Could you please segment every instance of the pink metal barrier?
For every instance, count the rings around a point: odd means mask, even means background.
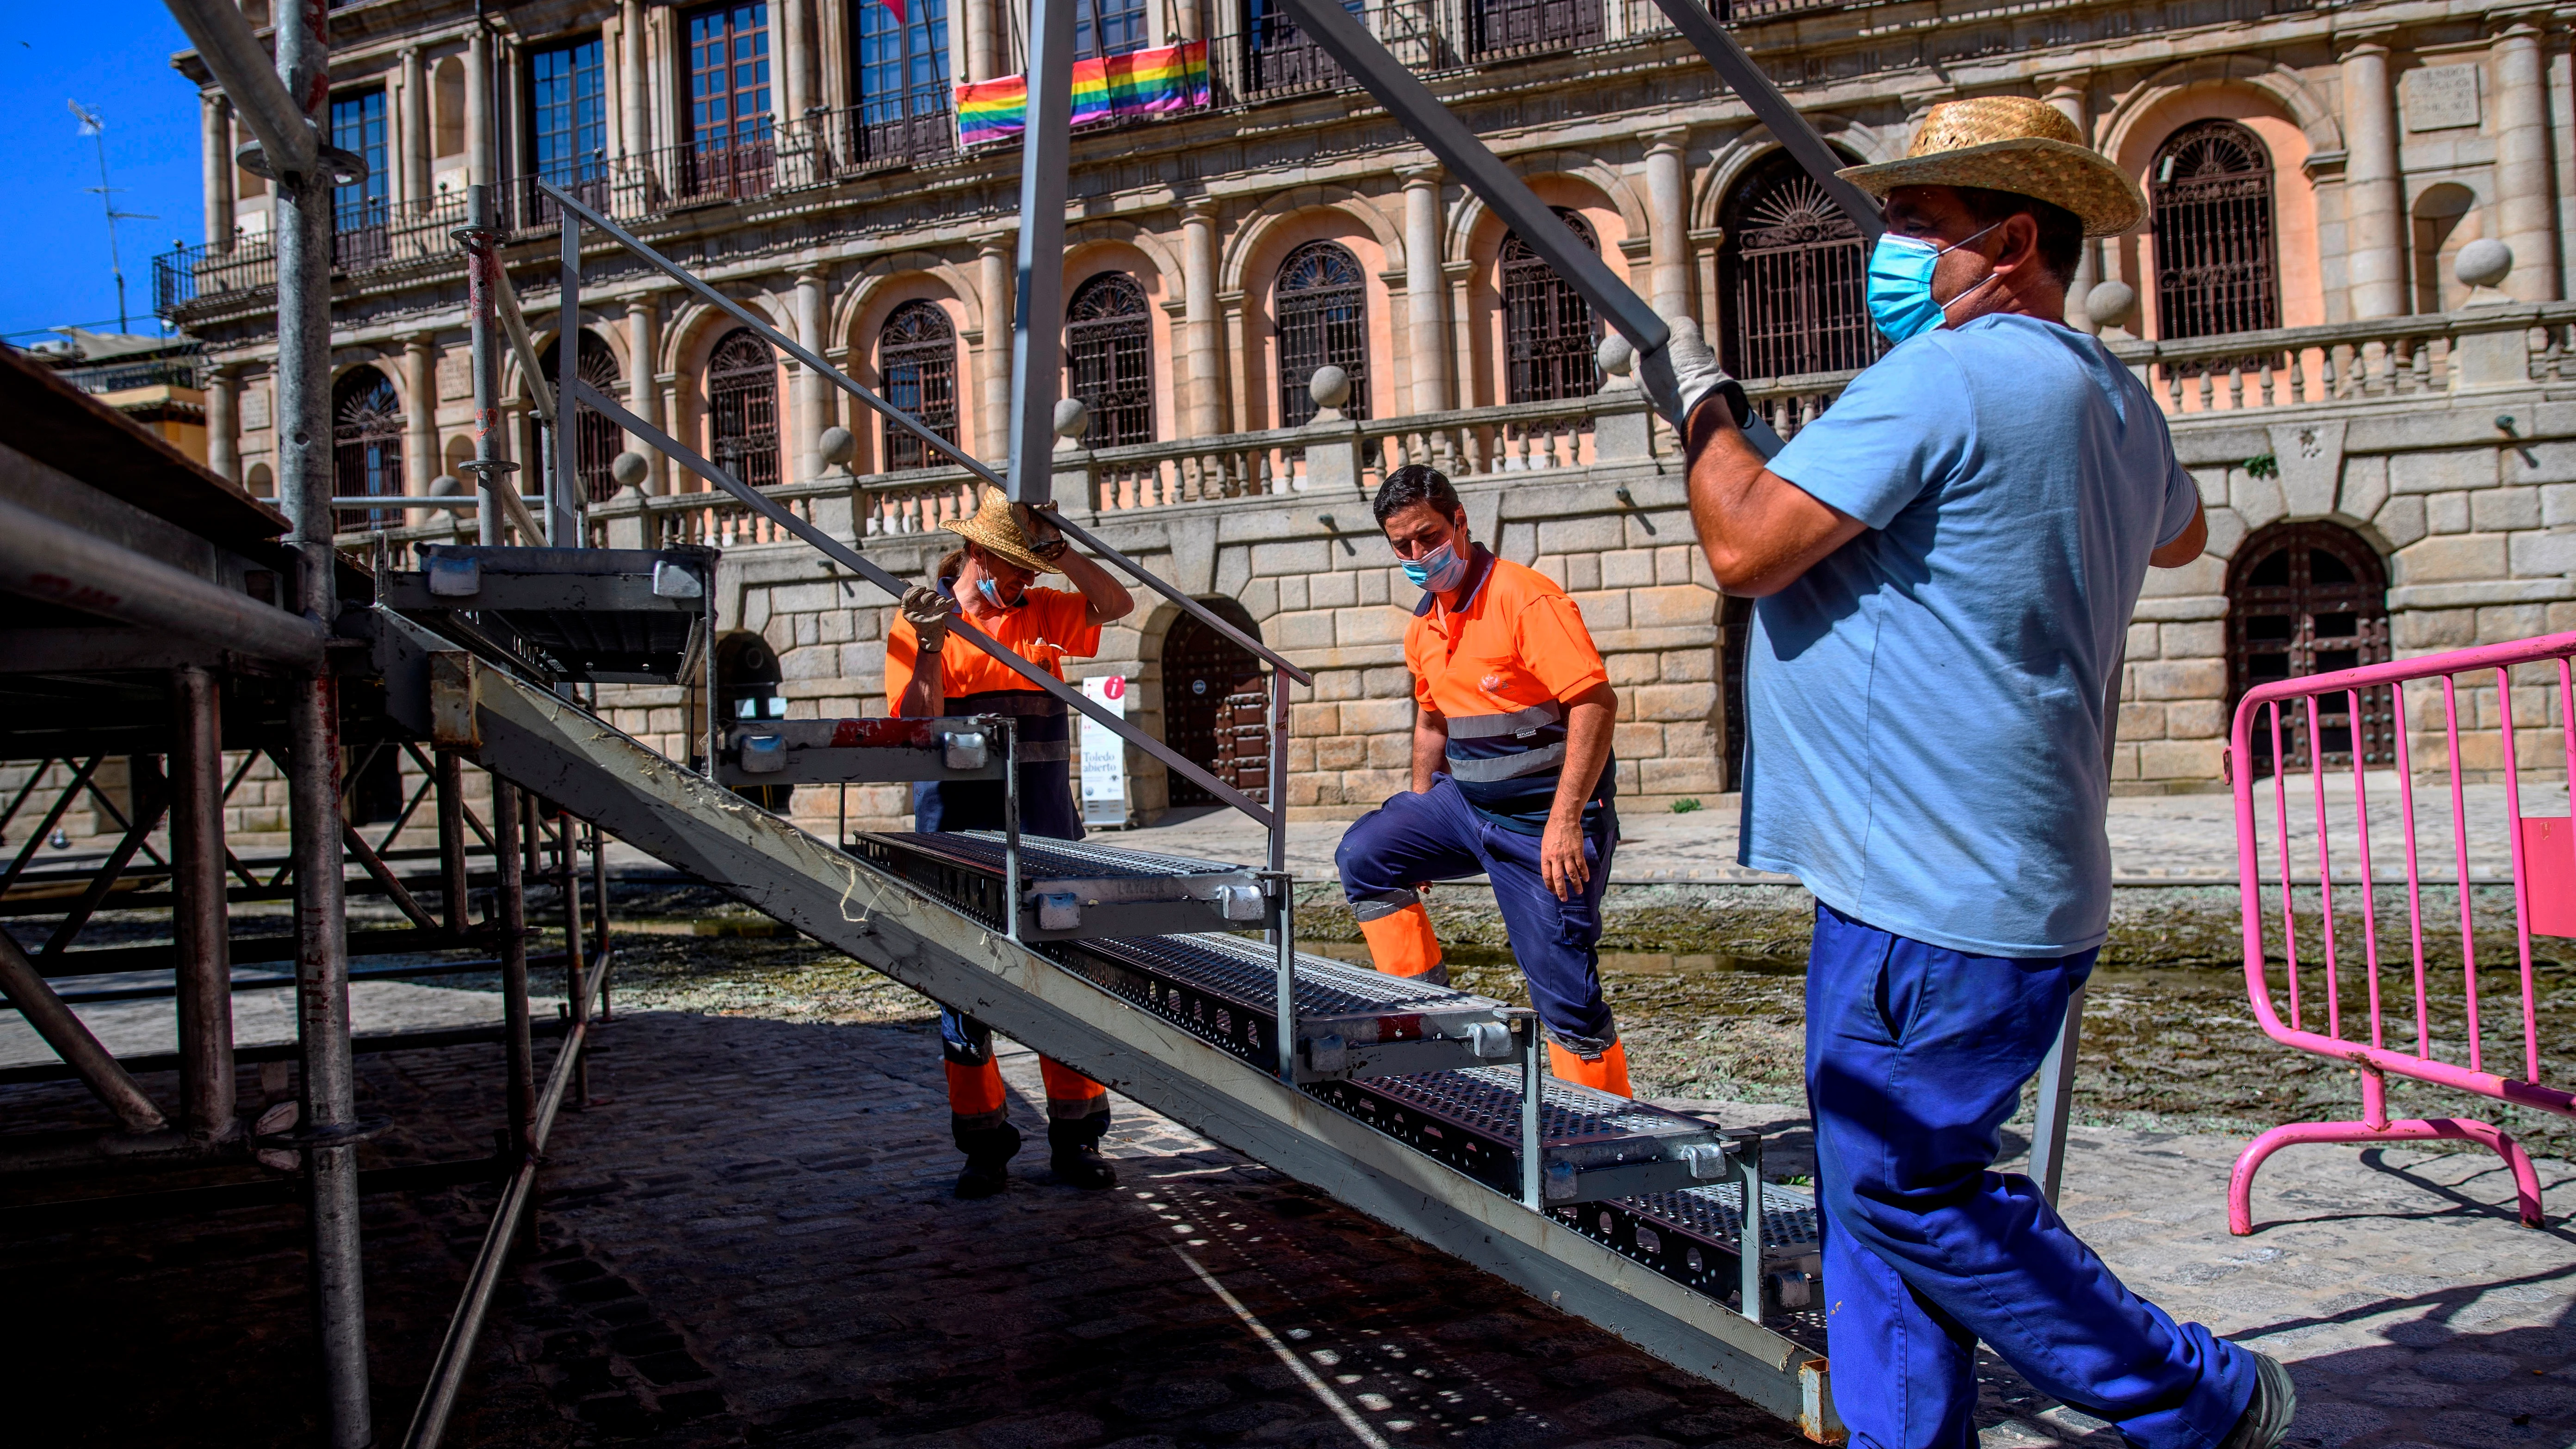
[[[2293,1143],[2366,1143],[2436,1139],[2475,1141],[2498,1153],[2515,1176],[2522,1222],[2542,1225],[2539,1181],[2525,1150],[2500,1127],[2473,1118],[2389,1118],[2387,1078],[2392,1075],[2576,1118],[2576,1094],[2543,1082],[2531,937],[2576,935],[2576,830],[2565,816],[2525,816],[2522,774],[2536,765],[2518,754],[2517,711],[2528,743],[2555,718],[2562,748],[2545,773],[2576,785],[2576,682],[2570,679],[2576,632],[2262,684],[2247,693],[2234,715],[2228,763],[2236,804],[2247,990],[2258,1023],[2274,1041],[2351,1065],[2360,1077],[2361,1119],[2289,1123],[2258,1135],[2239,1156],[2230,1182],[2230,1232],[2250,1233],[2253,1176],[2270,1154]],[[2472,905],[2473,803],[2492,791],[2465,778],[2489,749],[2502,789],[2501,815],[2518,953],[2518,1004],[2481,999]],[[2421,766],[2435,812],[2448,803],[2449,870],[2427,878],[2419,853],[2417,767]],[[2383,958],[2399,953],[2382,932],[2383,892],[2403,884],[2406,969],[2384,983]],[[2423,712],[2440,703],[2442,757],[2412,760],[2408,694]],[[2376,763],[2383,795],[2393,786],[2399,838],[2371,818],[2370,764]],[[2427,941],[2447,938],[2455,904],[2461,967],[2427,969]],[[2348,921],[2358,897],[2359,953],[2335,910],[2341,887]],[[2321,946],[2302,970],[2299,928],[2304,918]],[[2271,859],[2267,862],[2259,803],[2269,803]],[[2520,1055],[2500,1059],[2517,1026]],[[2339,753],[2347,765],[2318,763]]]

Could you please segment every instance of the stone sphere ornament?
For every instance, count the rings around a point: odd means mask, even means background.
[[[851,430],[835,425],[824,429],[819,435],[818,450],[822,461],[828,466],[838,467],[846,465],[854,458],[857,440]]]
[[[2088,291],[2085,301],[2086,309],[2095,324],[2102,326],[2127,326],[2133,319],[2138,299],[2136,289],[2127,283],[2113,279],[2099,282]]]
[[[2514,256],[2509,246],[2496,238],[2480,238],[2466,243],[2457,254],[2454,264],[2454,274],[2461,283],[2476,289],[2492,288],[2501,284],[2514,265]]]
[[[1079,439],[1087,432],[1090,421],[1090,410],[1081,398],[1068,397],[1060,400],[1055,407],[1052,426],[1058,436],[1067,439]]]
[[[1347,372],[1339,366],[1327,364],[1316,369],[1309,379],[1308,390],[1310,397],[1319,408],[1338,410],[1350,398],[1352,388]]]
[[[1634,348],[1624,335],[1614,331],[1607,334],[1596,349],[1596,363],[1605,374],[1622,377],[1628,376],[1634,364]]]
[[[612,480],[624,487],[640,487],[649,475],[649,460],[643,455],[630,449],[619,453],[611,460],[610,469]]]
[[[462,496],[467,490],[462,480],[451,474],[442,474],[432,479],[429,490],[431,496],[444,497]]]

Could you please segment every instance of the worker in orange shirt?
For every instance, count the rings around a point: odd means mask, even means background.
[[[1553,581],[1470,540],[1464,508],[1448,479],[1433,468],[1410,464],[1390,474],[1374,498],[1373,511],[1410,580],[1424,590],[1404,643],[1417,701],[1410,793],[1396,795],[1351,827],[1336,853],[1342,883],[1379,971],[1446,982],[1445,961],[1419,888],[1429,882],[1485,874],[1493,886],[1511,947],[1547,1035],[1556,1077],[1631,1096],[1625,1057],[1598,975],[1599,908],[1617,835],[1611,744],[1616,697],[1575,603]]]
[[[942,525],[966,542],[939,562],[934,584],[911,587],[888,634],[886,682],[892,714],[902,718],[1009,714],[1015,727],[1022,831],[1073,841],[1083,836],[1069,773],[1069,714],[1065,704],[948,630],[958,613],[1023,659],[1062,678],[1061,660],[1096,654],[1102,626],[1133,611],[1133,596],[1094,562],[1072,551],[1048,517],[990,490],[971,518]],[[940,1021],[954,1138],[967,1160],[954,1189],[959,1197],[982,1198],[1001,1192],[1022,1137],[1011,1124],[988,1026],[943,1006]],[[1106,1088],[1070,1068],[1042,1057],[1053,1173],[1059,1182],[1092,1189],[1115,1185],[1115,1173],[1098,1149],[1110,1121]],[[915,828],[924,832],[1004,829],[1004,785],[999,781],[936,781],[914,785]],[[1079,591],[1031,587],[1039,574],[1062,573]]]

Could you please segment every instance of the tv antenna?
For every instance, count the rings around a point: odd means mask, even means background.
[[[97,187],[84,188],[101,197],[108,228],[112,273],[117,291],[119,333],[130,332],[125,286],[116,234],[119,220],[160,219],[155,215],[117,210],[112,196],[127,189],[110,186],[104,138],[104,121],[99,113],[83,106],[76,100],[67,100],[67,105],[79,123],[78,135],[96,138],[101,182]]]

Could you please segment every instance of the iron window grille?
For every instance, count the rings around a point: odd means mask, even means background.
[[[1786,152],[1776,152],[1759,163],[1729,201],[1722,224],[1727,238],[1719,282],[1732,312],[1721,339],[1726,368],[1737,377],[1768,378],[1860,369],[1883,353],[1883,343],[1868,314],[1865,297],[1867,251],[1858,229]]]
[[[1352,252],[1335,242],[1319,241],[1298,246],[1282,264],[1275,289],[1275,316],[1278,347],[1282,426],[1303,426],[1319,411],[1308,387],[1315,372],[1326,364],[1341,367],[1349,377],[1352,392],[1342,411],[1351,418],[1368,417],[1367,319],[1363,272]]]
[[[934,302],[915,299],[896,308],[879,333],[879,368],[883,395],[892,403],[953,445],[958,437],[957,388],[957,347],[953,326],[947,312]],[[934,466],[946,461],[915,435],[886,421],[882,426],[884,468],[890,471]]]
[[[1470,53],[1477,60],[1585,46],[1601,42],[1604,32],[1604,0],[1472,0],[1468,10]]]
[[[1246,0],[1243,46],[1243,92],[1248,96],[1274,95],[1333,88],[1347,83],[1347,75],[1336,61],[1299,28],[1280,0]],[[1345,8],[1356,17],[1363,13],[1361,0],[1345,0]]]
[[[750,486],[763,487],[780,482],[776,361],[769,345],[747,329],[737,329],[719,342],[710,359],[707,378],[713,460]]]
[[[1603,333],[1587,302],[1514,233],[1506,233],[1499,260],[1505,316],[1508,401],[1514,403],[1550,401],[1587,396],[1599,390],[1599,376],[1593,354]],[[1553,210],[1581,242],[1598,253],[1598,240],[1589,224],[1578,212],[1560,207]]]
[[[858,103],[853,114],[844,165],[861,165],[939,155],[953,149],[954,123],[951,112],[947,0],[912,0],[901,17],[877,0],[859,0],[856,6]]]
[[[357,181],[333,187],[333,262],[340,269],[355,269],[381,264],[389,253],[388,227],[390,203],[386,93],[380,88],[332,97],[329,112],[332,144],[356,154],[364,162],[366,174]]]
[[[2178,129],[2158,150],[2150,175],[2152,230],[2157,267],[2158,331],[2163,338],[2188,338],[2276,328],[2281,326],[2272,169],[2267,150],[2251,130],[2230,120],[2203,120]]]
[[[2265,683],[2387,662],[2391,657],[2384,563],[2360,536],[2332,523],[2302,522],[2270,526],[2247,541],[2238,551],[2228,582],[2229,710],[2250,690]],[[2394,765],[2394,705],[2386,689],[2361,690],[2360,737],[2365,767]],[[2316,740],[2327,766],[2350,765],[2355,730],[2348,697],[2338,693],[2316,699]],[[2285,768],[2304,769],[2314,762],[2305,707],[2282,708],[2281,745]],[[2275,769],[2268,713],[2253,728],[2251,767],[2260,775]]]
[[[588,503],[604,502],[618,490],[612,474],[612,463],[622,447],[622,432],[613,421],[591,408],[580,411],[576,441],[576,472]],[[605,395],[617,396],[620,390],[620,370],[607,343],[585,331],[578,336],[576,370],[578,377]],[[558,382],[560,345],[548,345],[541,353],[541,365],[549,385]],[[552,460],[554,447],[552,427],[540,421],[537,458]]]
[[[1151,442],[1154,438],[1151,332],[1146,296],[1134,278],[1123,272],[1107,272],[1088,279],[1076,289],[1067,307],[1066,350],[1069,378],[1068,395],[1082,399],[1091,413],[1087,441],[1096,448]]]
[[[333,492],[340,496],[400,497],[405,491],[403,449],[405,425],[400,399],[390,378],[373,366],[360,366],[345,374],[334,387],[332,408],[334,461]],[[401,509],[338,509],[335,528],[340,531],[402,527],[406,517]]]

